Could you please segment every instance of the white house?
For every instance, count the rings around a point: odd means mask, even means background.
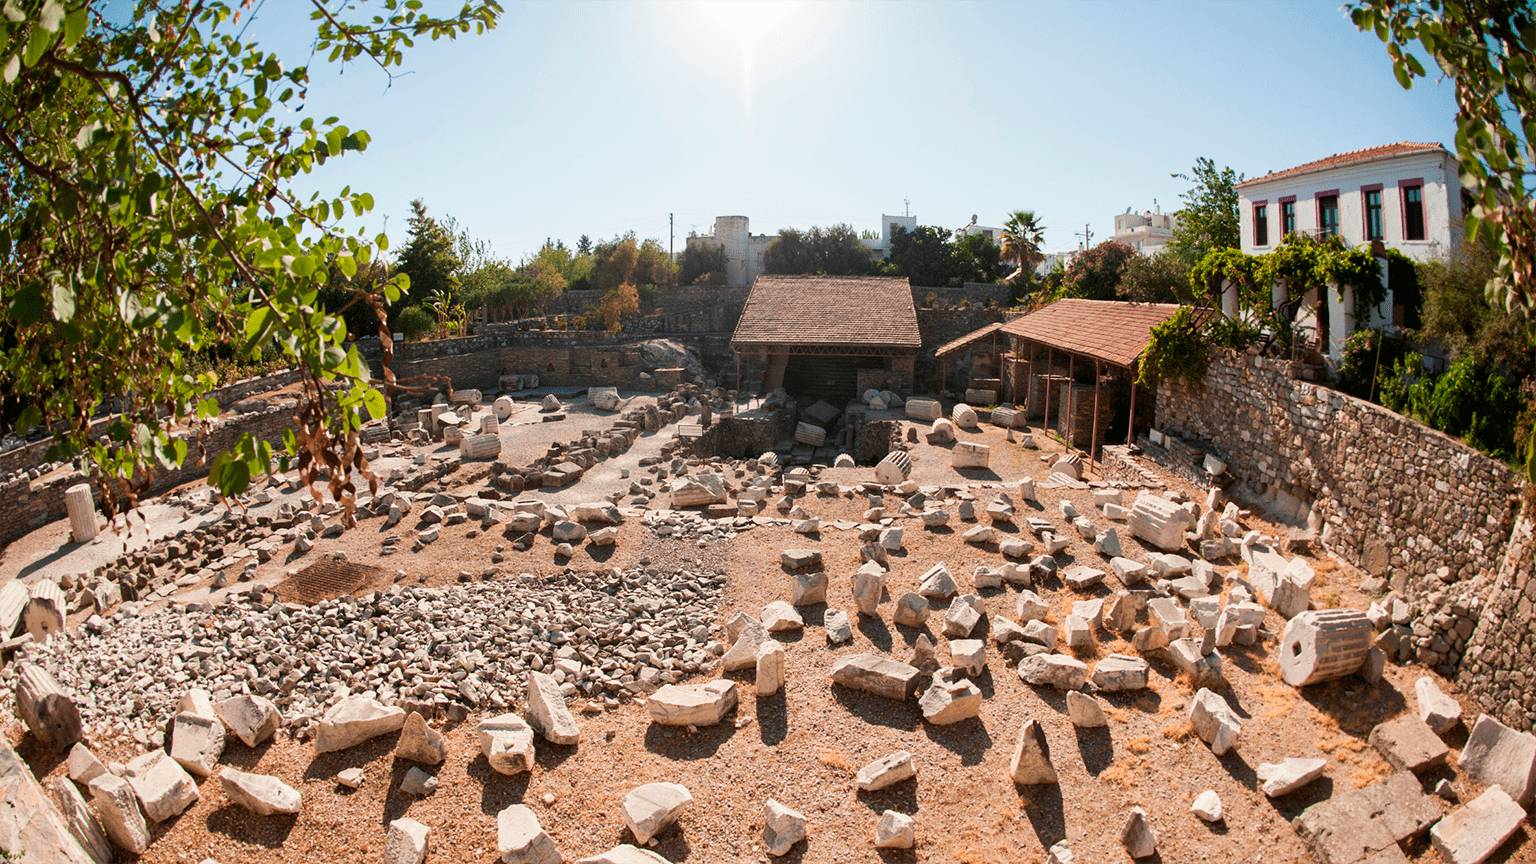
[[[908,215],[901,216],[882,214],[881,219],[881,237],[877,239],[863,239],[863,243],[873,251],[873,257],[882,260],[886,258],[890,250],[891,242],[898,229],[910,232],[915,231],[917,224],[917,217]]]
[[[1396,249],[1418,262],[1449,253],[1460,241],[1466,205],[1454,155],[1437,143],[1399,142],[1340,154],[1238,183],[1241,251],[1252,256],[1274,251],[1288,234],[1306,233],[1318,239],[1337,235],[1351,248],[1369,244]],[[1296,322],[1298,329],[1314,331],[1324,353],[1338,359],[1355,322],[1363,315],[1365,326],[1385,327],[1401,323],[1402,313],[1388,283],[1385,302],[1376,309],[1356,310],[1352,295],[1327,290],[1306,298]],[[1236,291],[1229,289],[1222,303],[1228,314],[1236,314]],[[1276,302],[1283,300],[1282,288],[1276,286]],[[1387,280],[1384,258],[1382,279]]]
[[[1459,242],[1464,211],[1456,157],[1439,144],[1400,142],[1340,154],[1238,183],[1242,252],[1252,255],[1271,252],[1288,233],[1308,232],[1317,237],[1338,235],[1351,247],[1378,240],[1420,262],[1448,252]]]
[[[1110,240],[1129,246],[1145,256],[1150,256],[1160,252],[1165,244],[1169,241],[1178,225],[1177,217],[1173,214],[1163,214],[1159,206],[1155,205],[1154,209],[1138,213],[1127,207],[1126,213],[1115,215],[1114,233]]]

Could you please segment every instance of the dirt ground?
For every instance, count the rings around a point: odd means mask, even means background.
[[[677,826],[661,833],[653,849],[674,863],[769,861],[761,842],[763,803],[772,796],[810,819],[809,838],[780,861],[837,864],[837,862],[1044,862],[1047,847],[1065,838],[1080,861],[1128,861],[1118,831],[1131,805],[1145,809],[1158,836],[1159,857],[1144,860],[1175,862],[1306,862],[1312,860],[1287,823],[1309,804],[1391,775],[1389,765],[1365,742],[1374,725],[1414,709],[1413,682],[1427,670],[1390,664],[1383,682],[1368,684],[1354,676],[1297,690],[1281,681],[1271,651],[1283,622],[1271,612],[1264,625],[1269,635],[1251,647],[1222,649],[1229,686],[1221,691],[1244,721],[1237,747],[1220,759],[1191,734],[1185,716],[1192,689],[1172,666],[1153,657],[1151,686],[1141,693],[1100,694],[1112,721],[1107,729],[1078,730],[1067,720],[1064,692],[1024,684],[988,639],[987,671],[977,682],[985,697],[980,717],[949,726],[926,725],[915,701],[900,703],[832,686],[828,672],[837,658],[868,651],[905,661],[925,631],[946,657],[941,612],[920,631],[889,623],[895,597],[915,588],[922,572],[942,561],[967,591],[971,572],[1003,561],[995,545],[967,546],[959,536],[971,523],[925,531],[915,518],[896,523],[905,528],[905,549],[892,555],[887,598],[877,619],[855,613],[848,580],[860,564],[857,530],[794,535],[787,526],[761,526],[703,547],[695,541],[648,535],[636,517],[622,525],[618,546],[594,559],[586,546],[569,562],[555,563],[547,531],[528,552],[516,552],[501,532],[483,533],[467,524],[443,528],[439,541],[421,551],[378,555],[384,534],[404,534],[407,525],[381,532],[377,520],[318,545],[299,565],[276,560],[257,577],[272,581],[321,553],[345,551],[351,561],[408,571],[413,581],[446,585],[463,571],[480,574],[500,547],[502,574],[647,564],[722,566],[730,575],[721,622],[739,609],[755,616],[771,600],[788,599],[788,577],[777,561],[782,548],[818,547],[831,579],[827,605],[804,608],[804,632],[776,635],[787,649],[787,685],[778,695],[758,699],[750,672],[727,674],[741,685],[739,707],[718,726],[689,731],[649,724],[643,701],[625,701],[617,710],[577,715],[582,742],[571,748],[539,742],[535,772],[508,778],[491,771],[478,750],[472,714],[466,724],[445,724],[451,755],[436,773],[440,790],[428,799],[400,792],[400,782],[413,763],[393,758],[394,735],[316,758],[309,746],[286,736],[251,751],[232,738],[222,761],[250,772],[271,773],[300,790],[305,798],[298,817],[254,817],[225,800],[217,782],[202,781],[202,801],[156,829],[157,839],[140,861],[193,862],[211,857],[219,862],[378,860],[388,822],[405,814],[430,826],[433,861],[496,861],[496,814],[510,803],[529,803],[568,862],[632,840],[618,809],[627,791],[652,780],[686,785],[695,799]],[[991,470],[955,472],[945,449],[924,444],[914,450],[919,484],[1009,484],[1048,471],[1037,452],[1005,442],[1003,430],[987,428],[960,437],[993,445]],[[1074,532],[1056,506],[1066,498],[1101,528],[1118,524],[1126,557],[1145,559],[1146,552],[1121,524],[1104,519],[1089,491],[1040,490],[1038,505],[1021,504],[1017,521],[1042,516],[1075,540],[1057,559],[1064,566],[1108,563]],[[1014,787],[1007,767],[1021,724],[1037,718],[1044,727],[1060,786]],[[1263,797],[1254,772],[1262,764],[1290,757],[1327,757],[1325,778],[1275,801]],[[858,792],[853,776],[859,768],[900,748],[914,753],[917,778],[874,793]],[[1317,562],[1314,604],[1365,607],[1356,574],[1326,558]],[[886,808],[915,817],[917,845],[912,851],[873,848],[874,824]],[[806,496],[799,503],[821,520],[859,522],[864,496]],[[1075,600],[1112,593],[1113,575],[1095,594],[1078,594],[1054,579],[1035,589],[1053,605],[1059,625]],[[829,647],[821,623],[828,607],[849,610],[856,624],[853,642]],[[1529,819],[1491,861],[1536,862]],[[40,776],[63,771],[11,722],[6,731]],[[1213,788],[1222,798],[1226,821],[1210,826],[1188,812],[1195,795]],[[991,613],[1013,617],[1017,590],[1007,587],[982,591]],[[1092,667],[1097,656],[1133,652],[1128,644],[1097,630],[1098,644],[1079,656]],[[126,761],[141,749],[131,741],[93,741],[102,758]],[[848,485],[872,479],[871,468],[825,469],[820,477]],[[355,793],[333,781],[343,767],[364,767],[368,779]],[[1448,767],[1422,777],[1451,779],[1464,802],[1479,792]],[[1245,524],[1269,535],[1285,530],[1256,513]],[[1409,858],[1439,860],[1425,842],[1409,849]],[[1472,700],[1460,696],[1468,725],[1480,712]],[[1446,737],[1454,753],[1465,741],[1465,726]],[[1201,500],[1205,497],[1175,478],[1164,478]],[[971,489],[983,505],[993,489]],[[1460,697],[1452,683],[1435,678],[1444,691]]]

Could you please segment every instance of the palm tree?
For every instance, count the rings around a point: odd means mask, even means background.
[[[1010,282],[1022,276],[1026,269],[1031,269],[1045,258],[1040,248],[1045,228],[1034,211],[1023,210],[1013,212],[1008,218],[1001,236],[1002,258],[1014,262],[1018,268],[1004,280]]]

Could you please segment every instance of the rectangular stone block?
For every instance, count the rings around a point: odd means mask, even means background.
[[[957,443],[952,453],[952,468],[988,468],[990,458],[990,447],[986,445],[963,441]]]

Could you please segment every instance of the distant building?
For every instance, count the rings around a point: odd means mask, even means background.
[[[1156,254],[1171,240],[1178,223],[1176,215],[1163,213],[1155,203],[1154,210],[1135,212],[1128,208],[1124,214],[1115,215],[1114,233],[1110,240],[1129,246],[1147,257]]]
[[[977,217],[973,215],[969,224],[956,230],[952,240],[957,241],[973,233],[979,233],[1000,246],[1004,229],[990,226],[982,226],[977,224]]]
[[[763,274],[763,254],[767,247],[778,235],[751,235],[748,216],[718,216],[715,221],[713,233],[701,235],[691,232],[685,241],[687,246],[723,247],[726,255],[726,284],[732,286],[746,286],[752,284],[758,275]]]
[[[1236,184],[1240,198],[1241,250],[1248,254],[1262,254],[1274,250],[1290,232],[1308,232],[1315,237],[1340,236],[1350,247],[1377,241],[1421,262],[1449,251],[1460,240],[1465,209],[1455,156],[1437,143],[1400,142],[1339,154]]]
[[[898,229],[911,232],[917,228],[916,216],[900,216],[881,214],[881,235],[879,239],[865,239],[861,241],[874,252],[874,257],[883,260],[888,256],[892,240]]]

